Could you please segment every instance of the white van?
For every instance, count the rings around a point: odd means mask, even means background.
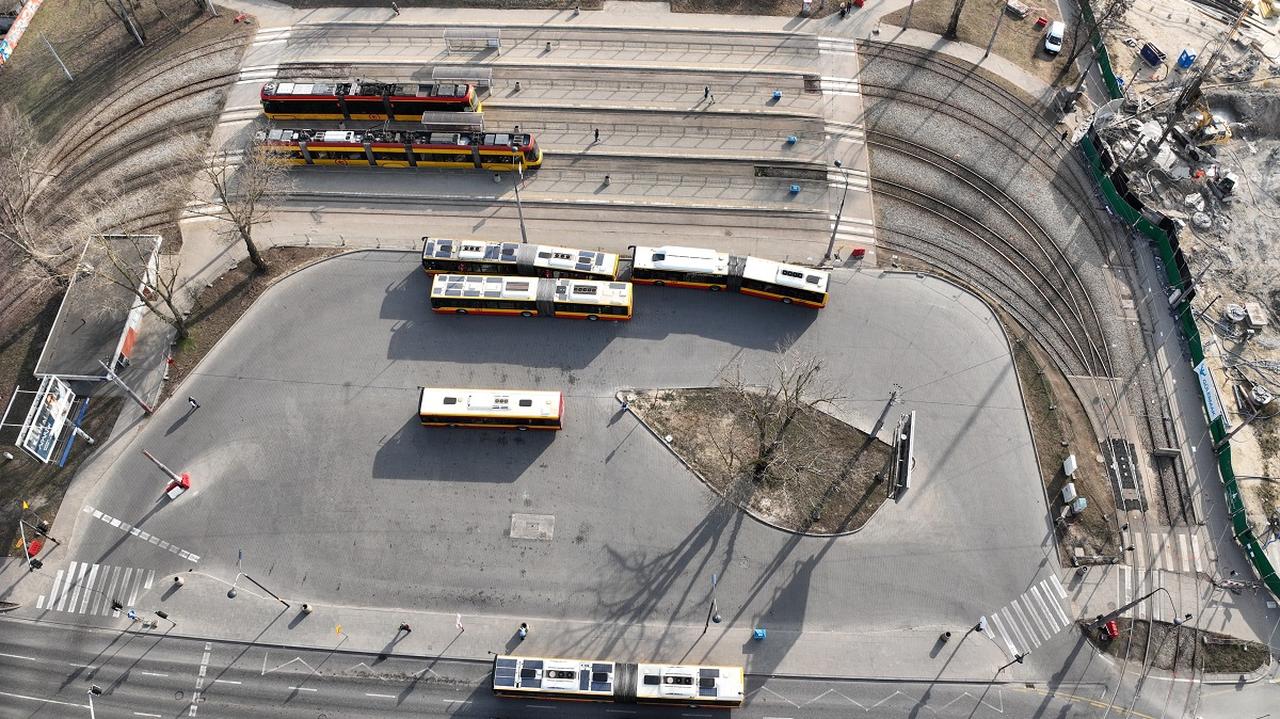
[[[1044,49],[1050,55],[1055,55],[1059,54],[1063,46],[1065,30],[1065,23],[1061,21],[1054,21],[1049,26],[1045,36]]]

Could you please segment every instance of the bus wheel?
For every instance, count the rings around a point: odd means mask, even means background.
[[[455,313],[461,315],[466,315],[468,310],[460,308],[455,310]]]
[[[596,315],[592,314],[588,315],[586,319],[590,321],[596,321],[600,318]]]
[[[533,315],[534,314],[530,311],[526,310],[521,312],[521,316],[524,317],[532,317]]]
[[[518,425],[517,430],[523,432],[528,430],[528,426],[519,426]]]
[[[655,287],[656,286],[665,286],[665,282],[659,280],[654,282]]]
[[[785,304],[792,304],[792,299],[790,298],[783,298],[782,301]]]

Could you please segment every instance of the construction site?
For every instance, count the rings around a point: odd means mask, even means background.
[[[1234,471],[1244,517],[1236,519],[1238,532],[1244,523],[1273,563],[1280,559],[1280,414],[1280,336],[1275,323],[1280,314],[1280,261],[1275,252],[1280,231],[1280,46],[1275,33],[1280,9],[1268,1],[1218,0],[1159,5],[1137,2],[1105,28],[1104,77],[1111,100],[1093,110],[1091,130],[1079,133],[1097,154],[1096,168],[1107,178],[1102,190],[1112,189],[1135,214],[1124,217],[1137,235],[1146,235],[1163,266],[1169,287],[1155,293],[1178,317],[1189,361],[1198,368],[1210,421],[1222,423],[1203,443],[1227,455],[1226,465]],[[1228,482],[1228,504],[1234,504]]]

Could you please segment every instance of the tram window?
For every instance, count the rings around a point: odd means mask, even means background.
[[[644,675],[644,685],[655,686],[661,684],[661,677],[657,675]]]
[[[454,397],[445,397],[442,403],[445,405],[454,405],[458,403],[458,398]]]
[[[518,401],[518,406],[523,407],[532,407],[532,399],[522,399]]]
[[[537,674],[537,670],[533,669],[527,668],[522,667],[520,674],[521,678],[536,678]]]
[[[386,115],[386,108],[381,101],[373,100],[362,100],[356,101],[348,100],[346,104],[349,113],[354,114],[367,114]]]

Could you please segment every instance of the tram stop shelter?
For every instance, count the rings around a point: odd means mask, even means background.
[[[148,308],[139,295],[151,292],[149,285],[155,281],[161,237],[156,235],[92,236],[86,243],[34,372],[38,378],[56,377],[66,381],[105,381],[109,379],[105,364],[113,369],[120,363],[127,363],[136,342],[142,318]]]

